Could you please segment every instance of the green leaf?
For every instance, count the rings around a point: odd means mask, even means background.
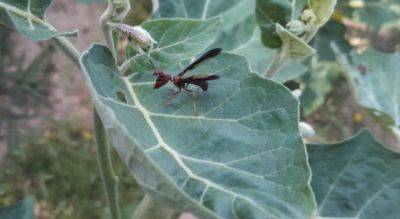
[[[153,90],[154,78],[150,73],[133,74],[129,77],[122,77],[108,48],[101,45],[95,45],[81,57],[81,62],[92,97],[93,101],[118,152],[132,172],[144,191],[160,203],[180,211],[189,211],[202,218],[263,218],[267,217],[290,218],[310,217],[314,212],[315,203],[308,182],[310,176],[304,147],[298,128],[298,102],[286,88],[279,84],[265,79],[250,71],[246,59],[241,56],[224,53],[195,69],[192,74],[204,73],[217,74],[222,79],[210,83],[209,91],[198,93],[196,100],[198,117],[193,115],[192,95],[183,93],[177,96],[169,107],[164,107],[164,102],[168,98],[170,85],[158,90]],[[126,98],[117,98],[123,94]]]
[[[288,0],[256,0],[256,16],[259,27],[260,26],[262,33],[262,41],[265,46],[269,48],[277,49],[282,47],[282,42],[280,37],[276,31],[276,23],[284,26],[290,21],[291,15],[291,2]]]
[[[276,24],[276,31],[278,35],[281,39],[283,43],[281,48],[283,53],[286,56],[291,59],[295,59],[304,58],[313,55],[315,52],[315,50],[302,40],[297,37],[284,28],[279,24]]]
[[[298,19],[301,15],[305,7],[306,8],[308,4],[308,1],[310,0],[292,0],[292,12],[291,20],[293,20]]]
[[[196,0],[164,0],[159,2],[159,8],[153,17],[182,18],[209,19],[214,17],[221,16],[222,21],[220,30],[216,40],[209,48],[221,47],[226,51],[245,56],[249,61],[252,70],[258,73],[264,73],[273,58],[275,51],[264,47],[261,41],[261,36],[254,14],[255,0],[220,0],[216,1]],[[293,78],[306,72],[306,68],[296,61],[292,61],[282,71],[282,75],[278,81],[284,82]],[[298,1],[298,8],[302,7],[301,1]]]
[[[374,28],[378,29],[384,26],[388,26],[397,25],[397,29],[398,27],[400,12],[399,8],[400,0],[364,0],[362,7],[358,8],[353,13],[353,17],[356,21],[369,24]]]
[[[336,63],[336,58],[335,54],[330,45],[334,43],[339,47],[342,52],[346,54],[351,51],[352,47],[345,38],[345,36],[347,29],[345,25],[341,23],[333,21],[330,21],[319,30],[313,41],[313,47],[317,51],[316,55],[319,61],[335,61]]]
[[[356,99],[359,104],[368,110],[374,118],[385,126],[394,129],[400,129],[400,91],[399,87],[400,81],[400,53],[388,54],[383,53],[370,49],[366,50],[363,54],[358,54],[354,51],[351,52],[349,58],[342,54],[339,54],[338,48],[335,45],[334,49],[337,53],[340,64],[343,70],[348,73],[348,77],[355,92]]]
[[[322,27],[329,19],[333,13],[334,11],[335,6],[337,2],[337,0],[309,0],[309,6],[310,8],[314,13],[317,19],[317,23],[318,27]]]
[[[364,130],[352,138],[342,142],[330,145],[308,145],[309,160],[313,174],[311,183],[319,206],[319,215],[323,217],[348,218],[397,218],[400,213],[399,205],[400,201],[400,154],[394,152],[389,150],[375,139],[368,130]]]
[[[39,1],[31,0],[0,0],[0,22],[10,27],[15,29],[21,33],[25,38],[36,41],[41,41],[50,39],[50,38],[62,35],[71,35],[76,34],[76,31],[70,32],[62,32],[57,30],[43,18],[46,16],[44,14],[46,9],[50,4],[52,0],[43,0]]]
[[[35,198],[32,196],[28,196],[21,201],[13,205],[9,206],[0,206],[0,218],[3,219],[34,219],[35,217],[34,211],[35,205]]]
[[[253,65],[251,65],[251,69],[259,72],[263,72],[267,68],[269,63],[271,63],[274,57],[276,51],[272,49],[264,47],[261,42],[259,38],[259,31],[256,31],[256,33],[252,39],[244,45],[233,50],[231,52],[241,55],[245,56],[249,61],[253,63]],[[277,82],[282,83],[296,78],[300,76],[305,73],[308,69],[304,65],[300,64],[297,60],[291,60],[280,70],[279,74],[275,74],[272,79]]]
[[[160,7],[153,17],[164,18],[182,18],[207,19],[220,16],[222,19],[221,29],[218,38],[214,44],[218,47],[222,47],[226,50],[232,50],[243,45],[252,38],[256,29],[256,24],[254,16],[254,10],[255,0],[220,0],[216,1],[208,0],[164,0],[159,3]]]
[[[148,53],[157,68],[165,69],[176,65],[180,65],[182,60],[189,60],[213,42],[219,30],[221,19],[219,18],[213,18],[208,20],[178,19],[159,19],[147,21],[142,24],[142,27],[147,30],[154,39],[158,42],[155,48]],[[154,67],[150,65],[147,54],[141,54],[130,58],[131,60],[131,67],[137,72],[149,70],[153,69]]]

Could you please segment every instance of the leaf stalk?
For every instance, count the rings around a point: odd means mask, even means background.
[[[102,181],[106,191],[108,206],[109,204],[111,219],[119,219],[121,216],[119,207],[118,194],[118,177],[114,174],[111,158],[110,150],[105,128],[97,111],[93,108],[93,114],[95,135],[97,151],[97,155],[99,167],[101,174]]]
[[[276,52],[276,53],[273,60],[267,69],[265,75],[268,78],[273,78],[276,73],[279,72],[284,65],[288,59],[286,54],[285,54],[284,50],[281,49]]]
[[[81,54],[80,53],[74,45],[65,37],[55,37],[53,40],[54,44],[66,55],[70,58],[70,59],[78,68],[80,67],[79,60]]]
[[[149,195],[145,195],[145,197],[144,197],[135,211],[132,218],[135,219],[145,219],[166,218],[174,218],[171,216],[178,215],[178,217],[181,213],[179,212],[175,212],[161,207],[156,203],[154,201]]]
[[[100,18],[100,24],[105,37],[105,40],[107,45],[110,49],[115,58],[116,56],[117,58],[117,44],[115,39],[118,39],[119,34],[118,33],[114,34],[113,31],[114,29],[112,23],[121,23],[129,11],[130,9],[130,5],[129,0],[108,0],[108,4],[107,8],[103,13]]]

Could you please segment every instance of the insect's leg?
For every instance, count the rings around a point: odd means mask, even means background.
[[[194,91],[186,88],[188,86],[186,86],[182,89],[185,89],[183,90],[189,93],[194,93]]]
[[[171,102],[174,97],[182,91],[182,89],[179,89],[179,90],[175,92],[170,94],[168,99],[167,100],[164,105],[166,107],[172,104],[171,103]]]
[[[196,92],[193,91],[188,89],[187,88],[189,84],[186,84],[184,88],[183,89],[187,92],[191,94],[192,94],[192,99],[193,109],[193,113],[196,117],[198,115],[197,111],[196,96]]]
[[[193,114],[196,116],[198,116],[197,110],[196,99],[196,92],[192,92],[193,101],[192,99],[193,107]]]

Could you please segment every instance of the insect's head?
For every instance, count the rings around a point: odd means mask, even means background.
[[[167,83],[168,83],[168,81],[172,80],[171,75],[161,70],[156,69],[153,73],[154,76],[158,76],[157,77],[156,81],[154,85],[154,89],[157,89],[161,87]]]

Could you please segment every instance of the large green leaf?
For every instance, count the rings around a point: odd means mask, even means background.
[[[219,16],[223,17],[220,30],[216,40],[210,47],[220,47],[226,50],[240,55],[244,55],[249,61],[252,70],[258,73],[264,73],[272,60],[276,50],[265,48],[262,44],[260,37],[260,33],[254,14],[255,0],[214,0],[210,1],[206,0],[164,0],[159,2],[159,6],[154,16],[155,17],[207,19]],[[277,81],[282,82],[292,79],[306,72],[307,69],[298,62],[294,60],[283,68]],[[298,1],[299,8],[302,1]]]
[[[146,29],[157,42],[157,46],[149,52],[149,54],[139,54],[133,57],[129,57],[131,60],[131,67],[136,71],[143,71],[155,68],[149,64],[148,55],[151,57],[153,63],[159,68],[166,68],[180,64],[182,60],[186,60],[191,58],[208,46],[213,42],[219,30],[220,22],[221,22],[220,18],[213,18],[208,20],[170,19],[159,19],[147,21],[142,24],[142,27]]]
[[[362,54],[358,54],[354,51],[350,53],[350,57],[348,58],[344,55],[339,55],[339,61],[344,71],[348,73],[351,84],[354,89],[357,101],[360,105],[368,109],[375,119],[383,124],[394,130],[395,135],[400,128],[400,91],[399,87],[400,81],[400,53],[387,54],[376,51],[372,49],[368,49]],[[338,54],[339,54],[337,47],[335,47]]]
[[[8,26],[17,30],[25,37],[32,40],[37,41],[47,40],[53,37],[63,35],[71,35],[77,32],[62,32],[57,30],[50,24],[45,20],[45,16],[44,14],[46,9],[50,4],[52,0],[0,0],[0,22]]]
[[[157,18],[187,18],[202,19],[202,20],[221,16],[222,20],[221,30],[214,44],[217,47],[221,47],[227,50],[232,50],[238,48],[251,39],[256,29],[256,23],[254,19],[254,0],[213,0],[215,1],[207,0],[164,0],[159,2],[160,6],[154,15]]]
[[[369,218],[373,219],[378,218],[397,218],[400,214],[400,154],[391,151],[386,148],[373,137],[369,131],[365,130],[354,137],[343,142],[330,145],[309,145],[307,149],[309,153],[309,160],[312,170],[312,185],[319,207],[319,215],[324,217],[347,218]]]
[[[361,22],[369,24],[373,27],[377,29],[381,28],[383,26],[389,26],[396,25],[399,29],[400,13],[399,7],[400,1],[398,0],[364,0],[363,4],[353,12],[353,16],[355,20]]]
[[[0,218],[3,219],[34,219],[35,217],[34,211],[35,205],[35,198],[31,196],[25,198],[21,201],[13,205],[9,206],[0,206]]]
[[[132,171],[137,181],[145,191],[161,204],[184,211],[189,211],[203,218],[297,218],[310,217],[314,212],[314,199],[308,183],[310,175],[306,160],[305,150],[298,129],[298,102],[286,88],[279,84],[265,79],[250,71],[246,59],[241,56],[224,53],[197,68],[193,73],[201,73],[206,72],[220,76],[220,80],[211,83],[208,92],[198,93],[196,100],[197,116],[193,116],[192,95],[184,93],[177,96],[168,108],[163,105],[169,93],[168,86],[159,90],[153,90],[154,78],[151,73],[137,73],[127,77],[121,77],[111,53],[106,46],[94,45],[81,58],[81,65],[86,77],[93,101],[118,152]]]

